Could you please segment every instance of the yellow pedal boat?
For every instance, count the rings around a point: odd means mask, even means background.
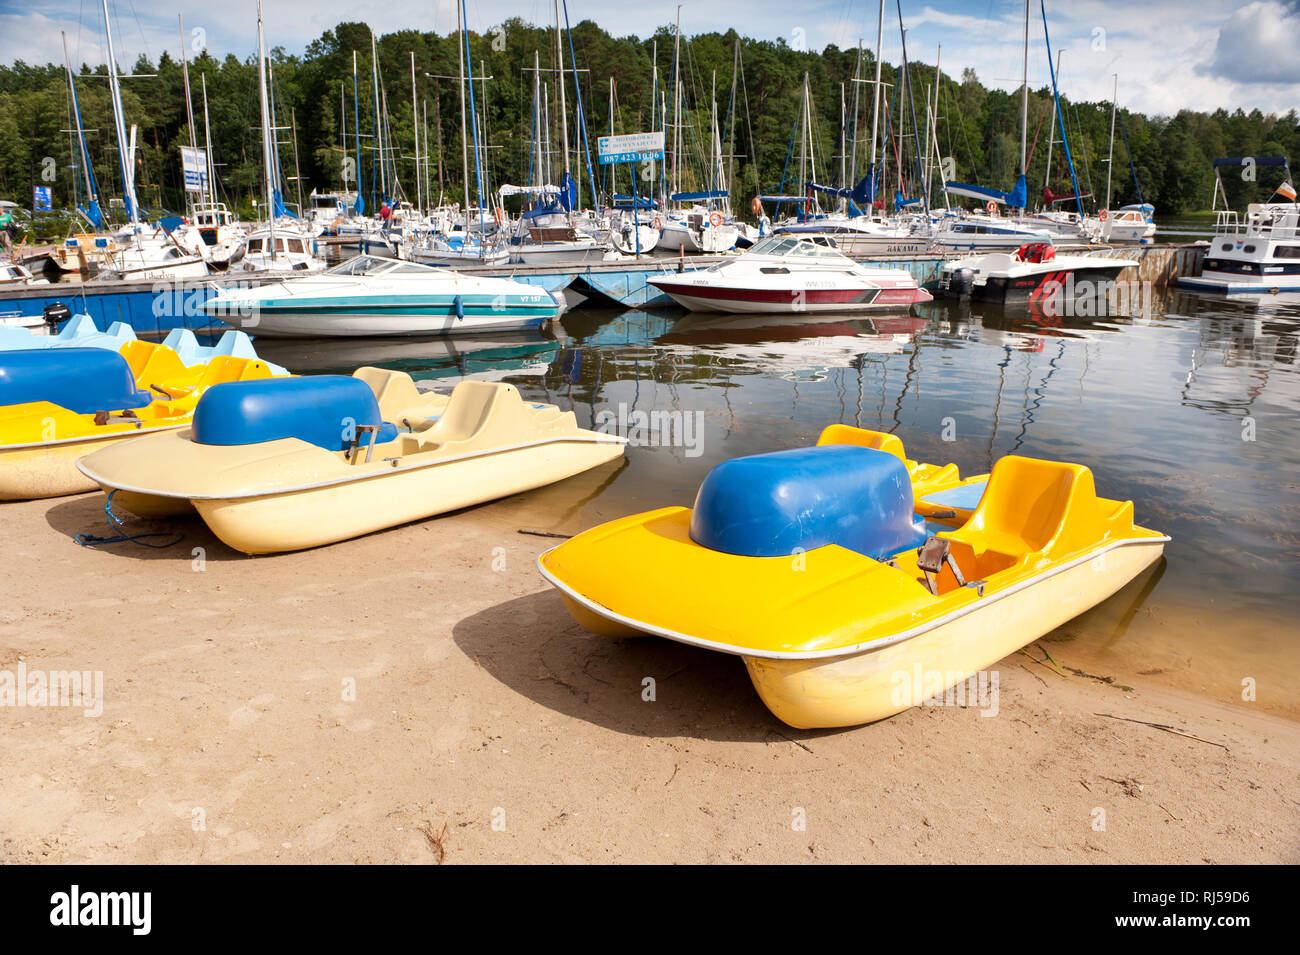
[[[166,345],[134,340],[124,342],[119,353],[105,348],[30,349],[0,352],[0,500],[37,499],[91,491],[97,486],[76,469],[76,460],[89,453],[140,435],[187,426],[203,392],[216,384],[269,377],[274,369],[261,359],[217,355],[201,364],[186,366],[177,352]]]
[[[614,637],[653,635],[742,657],[759,696],[778,718],[797,728],[840,727],[878,721],[939,695],[1114,594],[1160,556],[1169,537],[1133,524],[1133,503],[1098,498],[1089,468],[1016,456],[1002,457],[989,474],[962,480],[955,465],[937,467],[908,460],[898,437],[836,424],[823,431],[817,446],[730,460],[713,469],[702,484],[693,509],[673,507],[630,516],[589,530],[544,553],[538,561],[543,576],[559,590],[575,620],[592,633]]]
[[[324,545],[547,485],[620,457],[625,439],[578,428],[574,414],[551,405],[526,403],[512,384],[461,381],[449,396],[420,392],[406,373],[364,367],[351,376],[311,376],[214,387],[200,400],[191,429],[143,438],[129,447],[112,447],[84,458],[77,466],[128,511],[150,517],[197,512],[221,541],[249,555],[282,552]]]

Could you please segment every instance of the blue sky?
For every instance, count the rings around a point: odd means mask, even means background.
[[[1047,4],[1054,49],[1063,49],[1061,91],[1079,99],[1109,99],[1115,73],[1119,74],[1120,104],[1146,113],[1169,114],[1181,108],[1241,108],[1283,112],[1300,103],[1300,0],[1254,0],[1246,3],[1217,0],[1053,0]],[[986,85],[1012,89],[1020,84],[1024,0],[903,0],[910,56],[932,63],[940,43],[943,69],[955,75],[972,66]],[[822,48],[829,43],[851,48],[860,39],[874,46],[878,5],[874,0],[817,0],[798,7],[787,0],[747,0],[743,3],[682,3],[683,34],[722,31],[742,21],[745,35]],[[215,5],[208,0],[111,0],[119,61],[129,65],[141,51],[156,59],[164,48],[179,53],[177,13],[184,15],[186,31],[201,30],[210,52],[246,56],[256,49],[256,0],[230,0]],[[447,32],[455,26],[455,0],[401,5],[385,0],[263,0],[269,44],[296,51],[340,21],[361,19],[381,33],[409,27]],[[99,0],[0,0],[0,35],[6,42],[0,60],[61,61],[60,30],[67,32],[74,62],[103,62],[103,25]],[[647,36],[657,25],[673,23],[677,3],[654,0],[615,5],[569,0],[570,22],[592,19],[613,34]],[[470,28],[481,31],[515,15],[539,24],[553,22],[552,0],[468,0]],[[1032,0],[1030,83],[1046,84],[1048,75],[1038,0]],[[884,58],[893,63],[900,59],[896,0],[886,2]]]

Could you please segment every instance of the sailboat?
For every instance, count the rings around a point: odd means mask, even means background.
[[[100,277],[128,280],[149,280],[208,276],[209,270],[203,257],[180,243],[175,231],[182,221],[179,217],[160,220],[153,228],[139,219],[140,209],[135,190],[134,156],[135,150],[135,127],[128,140],[117,70],[108,0],[101,0],[105,25],[108,75],[120,167],[123,179],[123,201],[128,223],[114,236],[116,249],[108,258]]]
[[[674,190],[666,197],[665,214],[655,219],[654,226],[662,231],[655,250],[661,254],[682,255],[689,253],[719,254],[734,249],[742,232],[731,214],[728,191],[720,181],[712,183],[720,188],[681,192],[682,156],[684,145],[682,114],[684,108],[680,56],[681,34],[679,5],[677,12],[672,80],[673,108],[671,166],[671,184]],[[714,103],[710,130],[711,162],[716,163],[713,180],[721,163],[721,144],[717,134],[716,107]]]
[[[1156,229],[1154,218],[1154,206],[1143,201],[1122,116],[1117,107],[1118,87],[1118,74],[1114,74],[1114,85],[1107,165],[1107,186],[1106,207],[1099,213],[1100,223],[1100,238],[1107,242],[1147,242],[1154,236]],[[1139,201],[1135,204],[1125,205],[1116,210],[1111,207],[1114,142],[1115,127],[1117,116],[1120,123],[1130,169]]]
[[[1029,224],[1013,215],[1004,217],[997,211],[1004,206],[1010,210],[1026,210],[1028,203],[1027,165],[1028,87],[1028,70],[1030,15],[1030,0],[1026,0],[1024,18],[1021,135],[1019,176],[1012,191],[1006,192],[961,182],[945,182],[945,193],[985,201],[985,214],[961,212],[944,216],[936,226],[935,241],[942,249],[971,250],[1016,247],[1028,244],[1053,244],[1052,230],[1045,223]]]
[[[268,93],[268,74],[261,0],[258,0],[258,77],[263,147],[263,208],[266,213],[266,222],[248,235],[241,267],[243,271],[264,274],[302,274],[320,272],[326,268],[326,262],[317,255],[314,237],[298,218],[290,216],[281,196],[277,136]]]

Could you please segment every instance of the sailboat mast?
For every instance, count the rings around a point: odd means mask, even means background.
[[[383,125],[381,116],[378,59],[377,54],[377,41],[372,29],[371,33],[372,47],[372,81],[375,113],[374,118],[375,139],[374,146],[378,163],[378,177],[381,201],[387,201],[388,196],[387,179],[385,167]]]
[[[201,76],[205,133],[205,142],[206,160],[208,172],[208,189],[209,203],[214,206],[216,202],[215,179],[215,163],[212,154],[211,134],[206,89],[206,76],[204,72]]]
[[[92,180],[88,154],[78,106],[75,103],[76,98],[75,91],[74,76],[71,69],[66,40],[66,33],[61,33],[65,58],[65,66],[68,74],[69,84],[74,102],[76,127],[75,132],[77,136],[84,183],[87,191],[87,205],[98,200]]]
[[[462,142],[462,158],[464,178],[464,211],[467,234],[469,225],[470,195],[470,186],[468,162],[468,137],[466,113],[465,68],[464,10],[461,3],[457,2],[458,32],[458,46]]]
[[[1107,163],[1107,178],[1106,209],[1109,210],[1111,206],[1112,167],[1115,123],[1117,104],[1117,74],[1113,74],[1114,80],[1110,134]]]
[[[178,24],[180,40],[180,49],[182,60],[182,70],[189,141],[190,150],[197,148],[197,140],[188,72],[188,63],[185,48],[185,36],[182,16],[178,13]],[[190,191],[185,189],[187,205],[193,208],[195,202],[191,197]]]
[[[420,171],[420,135],[418,119],[419,114],[414,51],[410,51],[410,56],[412,87],[413,119],[413,130],[415,149],[414,157],[415,167],[415,179],[417,190],[417,199],[416,206],[417,212],[423,208],[424,200]]]
[[[567,120],[565,85],[563,73],[564,69],[563,50],[560,23],[559,0],[555,0],[556,36],[557,62],[556,73],[562,132],[563,160],[562,164],[565,176],[569,173],[569,144]]]
[[[883,32],[884,8],[884,0],[880,0],[879,11],[877,41],[875,51],[875,78],[873,86],[873,111],[871,149],[871,164],[876,164],[879,109],[881,93],[882,65],[881,61]],[[873,184],[872,196],[875,197],[875,189]]]
[[[364,207],[362,169],[362,159],[360,145],[359,116],[359,90],[357,64],[357,52],[352,50],[354,90],[354,131],[357,199],[353,207],[354,212],[359,214]]]
[[[1049,142],[1047,152],[1047,159],[1044,177],[1044,188],[1050,187],[1051,178],[1051,163],[1055,142],[1055,135],[1057,127],[1057,101],[1054,94],[1053,99],[1053,110],[1052,121],[1049,125]],[[1062,50],[1057,50],[1055,75],[1059,76],[1060,70],[1060,61]]]
[[[680,138],[680,119],[679,115],[680,105],[679,75],[680,61],[680,14],[681,6],[677,5],[672,88],[673,88],[673,151],[670,192],[676,193],[680,191],[680,185],[678,167],[678,157]]]
[[[102,0],[107,42],[108,74],[120,163],[122,169],[124,198],[129,222],[134,225],[139,222],[135,188],[133,158],[130,154],[126,132],[108,8],[108,0]]]
[[[726,179],[728,192],[732,187],[734,179],[735,137],[736,113],[736,93],[740,56],[740,40],[738,36],[735,42],[733,61],[733,80],[731,86],[728,116],[728,139],[727,174]]]
[[[274,161],[272,147],[273,132],[268,99],[265,44],[261,0],[258,0],[257,9],[258,21],[259,73],[259,92],[263,140],[263,163],[264,207],[269,229],[269,241],[272,267],[274,267],[276,250],[274,212],[272,205],[272,178]]]
[[[1026,0],[1025,7],[1022,77],[1022,112],[1020,158],[1019,166],[1021,175],[1027,174],[1027,134],[1028,112],[1028,68],[1029,46],[1030,10],[1030,0]]]

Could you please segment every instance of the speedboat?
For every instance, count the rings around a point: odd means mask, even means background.
[[[1049,243],[1028,243],[1012,253],[992,252],[950,260],[940,267],[937,288],[940,296],[1009,304],[1052,304],[1062,295],[1069,299],[1107,294],[1124,268],[1138,267],[1138,261],[1089,255],[1058,255],[1054,246]]]
[[[77,466],[128,511],[151,517],[197,512],[219,538],[234,549],[251,554],[282,552],[324,545],[551,484],[622,456],[625,439],[578,428],[574,413],[524,401],[512,384],[461,381],[449,396],[419,392],[409,376],[401,372],[362,367],[353,377],[325,375],[214,387],[200,400],[192,428],[173,434],[153,436],[86,457]]]
[[[933,466],[909,460],[895,435],[832,424],[814,446],[725,461],[705,476],[692,509],[672,506],[616,520],[573,537],[539,557],[540,572],[560,593],[575,620],[588,631],[606,637],[655,636],[743,658],[757,693],[775,716],[796,728],[841,727],[876,721],[934,698],[1111,596],[1161,556],[1168,536],[1134,524],[1133,503],[1097,497],[1092,472],[1085,466],[1006,455],[989,474],[962,479],[955,465]]]
[[[749,313],[870,312],[905,308],[933,299],[905,269],[879,268],[858,264],[839,252],[833,239],[825,236],[770,236],[733,260],[690,273],[669,273],[646,280],[679,304],[693,311]]]
[[[93,490],[95,485],[74,467],[79,456],[151,432],[179,429],[189,424],[200,397],[207,389],[220,383],[270,377],[276,370],[258,358],[213,355],[203,364],[187,365],[178,352],[169,346],[129,339],[116,351],[100,347],[34,348],[0,352],[0,500],[22,500],[53,497]]]
[[[263,337],[342,337],[459,334],[494,329],[532,328],[559,316],[560,305],[545,289],[504,278],[469,276],[444,268],[363,254],[317,275],[250,288],[226,290],[204,302],[206,314]]]

